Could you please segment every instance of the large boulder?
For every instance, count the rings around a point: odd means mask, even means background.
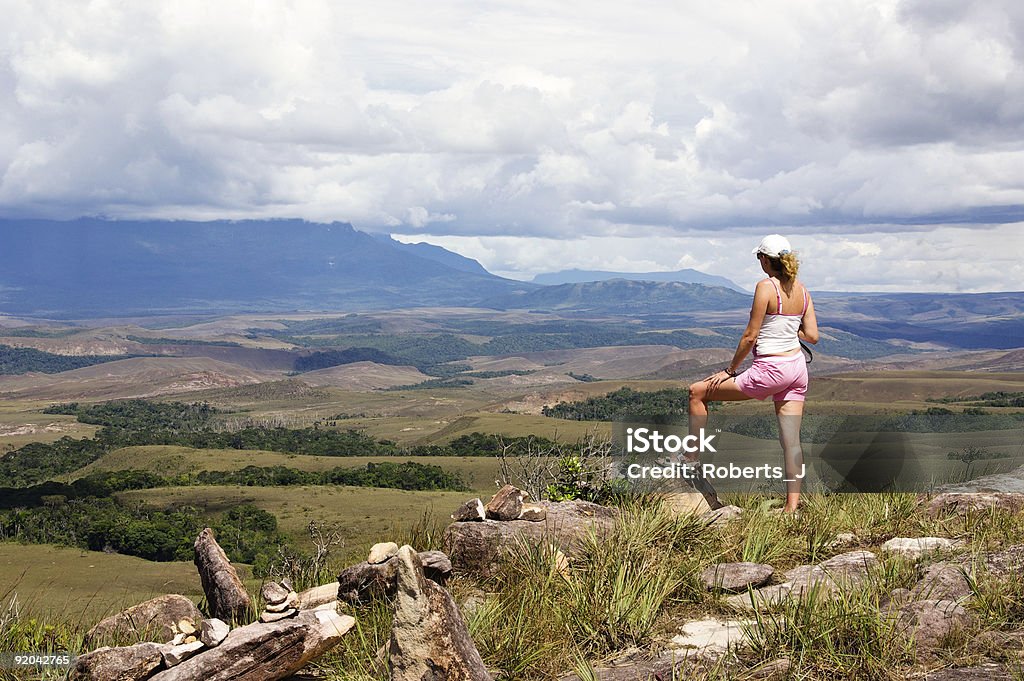
[[[367,603],[376,599],[391,599],[395,595],[397,580],[398,559],[397,554],[379,563],[372,563],[365,561],[345,568],[339,575],[336,592],[337,599],[352,604]],[[452,570],[451,562],[442,551],[425,551],[418,554],[419,560],[426,577],[442,585]]]
[[[926,509],[931,513],[937,515],[943,513],[963,513],[969,511],[978,511],[996,509],[1014,512],[1024,510],[1024,493],[1014,492],[945,492],[927,500]]]
[[[198,536],[194,543],[194,562],[199,573],[211,615],[226,622],[247,622],[253,606],[252,600],[241,581],[234,566],[230,562],[223,550],[217,542],[211,529],[206,527]]]
[[[153,673],[162,667],[163,661],[162,653],[170,646],[147,642],[127,647],[103,647],[84,654],[77,658],[67,677],[68,681],[138,681],[149,678]]]
[[[464,620],[453,599],[445,589],[425,577],[417,554],[410,546],[403,546],[398,555],[397,578],[397,595],[395,601],[395,612],[389,651],[392,681],[492,681],[469,634]]]
[[[617,510],[588,502],[578,500],[562,502],[539,501],[546,511],[546,518],[542,523],[522,520],[471,522],[454,522],[445,530],[443,538],[445,550],[456,569],[473,573],[483,578],[495,575],[505,553],[519,541],[524,540],[536,543],[550,542],[571,556],[575,551],[579,538],[593,529],[600,534],[611,530],[617,515]]]
[[[101,643],[124,642],[129,639],[136,640],[154,640],[162,642],[170,641],[178,632],[176,625],[183,620],[189,620],[196,626],[202,621],[203,615],[192,601],[184,596],[173,594],[157,597],[126,609],[101,621],[86,633],[84,642],[87,647],[93,647]]]

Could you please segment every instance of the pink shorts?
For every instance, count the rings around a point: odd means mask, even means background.
[[[750,368],[735,377],[736,386],[744,395],[761,400],[772,395],[775,402],[788,400],[801,401],[805,400],[808,383],[808,374],[803,352],[788,356],[761,356],[755,358]]]

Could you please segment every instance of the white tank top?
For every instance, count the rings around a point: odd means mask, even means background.
[[[803,291],[803,308],[800,314],[781,314],[782,304],[781,292],[778,285],[773,279],[769,278],[776,291],[778,303],[777,308],[778,312],[774,314],[766,314],[755,343],[754,356],[778,354],[787,352],[799,348],[798,332],[801,325],[803,316],[806,311],[808,302],[807,289],[801,284]]]

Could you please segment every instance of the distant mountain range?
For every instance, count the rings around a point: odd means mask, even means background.
[[[496,277],[469,259],[428,244],[404,244],[362,232],[345,223],[315,224],[297,220],[186,222],[81,220],[68,222],[0,220],[0,312],[61,318],[136,315],[149,313],[383,309],[401,307],[475,305],[487,298],[532,290],[537,285]]]
[[[673,271],[667,271],[635,273],[570,269],[556,272],[538,274],[533,278],[532,283],[543,285],[554,285],[602,281],[617,279],[637,281],[693,283],[708,286],[719,286],[739,291],[744,291],[732,281],[724,277],[708,274],[692,269],[684,269]]]
[[[606,281],[576,283],[547,286],[530,291],[517,292],[487,299],[483,302],[483,306],[499,309],[521,309],[582,312],[600,314],[654,314],[739,309],[749,307],[751,294],[738,292],[726,287],[676,282],[659,282],[614,279]]]

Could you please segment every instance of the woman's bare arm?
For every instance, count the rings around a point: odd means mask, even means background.
[[[818,327],[812,299],[808,291],[808,305],[803,317],[800,328],[798,332],[798,337],[803,340],[813,344],[817,343],[819,339]]]
[[[747,326],[742,335],[729,368],[729,373],[735,373],[754,345],[765,317],[770,299],[774,293],[774,288],[766,278],[757,284]]]

